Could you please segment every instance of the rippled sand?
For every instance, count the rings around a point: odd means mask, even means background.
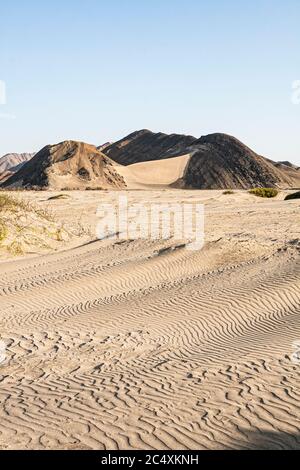
[[[100,201],[114,201],[115,194],[96,192],[73,192],[68,200],[56,200],[50,205],[59,217],[69,223],[79,221],[90,226],[92,238],[76,245],[64,246],[60,252],[0,263],[0,337],[7,345],[7,360],[0,367],[0,449],[213,449],[300,448],[299,375],[300,365],[293,361],[293,342],[300,340],[300,201],[285,202],[282,195],[275,200],[262,200],[241,192],[226,196],[218,191],[168,191],[134,191],[127,193],[131,201],[156,202],[200,201],[206,205],[206,245],[201,251],[189,251],[172,239],[155,241],[115,241],[110,239],[93,242],[96,209]],[[49,193],[32,193],[25,195],[44,207]]]

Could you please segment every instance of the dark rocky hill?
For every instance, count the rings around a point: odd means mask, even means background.
[[[148,130],[142,130],[133,133],[123,139],[104,148],[103,152],[113,160],[118,163],[124,165],[128,165],[147,161],[151,161],[169,158],[180,155],[196,140],[195,137],[175,134],[168,135],[161,133],[154,133]]]

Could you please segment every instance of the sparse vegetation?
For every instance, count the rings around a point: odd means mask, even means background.
[[[21,242],[14,240],[8,247],[7,245],[7,250],[9,251],[11,255],[15,256],[19,256],[23,254],[24,254],[24,250]]]
[[[285,197],[285,200],[291,200],[300,199],[300,191],[295,193],[290,194]]]
[[[276,197],[279,193],[279,192],[277,189],[273,188],[254,188],[249,191],[249,193],[258,197],[267,198],[272,198]]]
[[[0,244],[7,236],[8,232],[7,227],[3,224],[4,223],[0,221]]]
[[[14,211],[20,208],[22,209],[26,209],[27,207],[27,203],[25,203],[17,198],[5,193],[1,194],[0,195],[0,215],[4,211]]]
[[[225,190],[223,193],[223,195],[233,195],[234,193],[234,191],[232,190]]]
[[[35,205],[19,195],[4,193],[1,192],[0,197],[0,248],[15,256],[23,254],[28,251],[32,252],[36,250],[46,249],[50,249],[53,243],[63,241],[68,238],[69,234],[65,228],[55,220],[54,216],[45,208]]]

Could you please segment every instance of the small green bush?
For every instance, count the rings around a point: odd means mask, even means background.
[[[300,199],[300,191],[292,194],[287,195],[285,199],[285,200],[289,200]]]
[[[279,192],[277,189],[273,188],[254,188],[249,191],[249,193],[258,197],[267,198],[272,198],[276,197],[279,193]]]

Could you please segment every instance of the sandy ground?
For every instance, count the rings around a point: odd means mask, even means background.
[[[140,201],[147,205],[156,202],[201,202],[205,204],[205,247],[199,251],[189,251],[175,240],[130,240],[120,241],[109,239],[95,241],[96,210],[100,202],[114,202],[116,192],[71,192],[66,200],[48,201],[49,193],[29,193],[25,196],[43,207],[47,204],[65,224],[80,223],[89,228],[91,235],[61,245],[59,252],[0,262],[0,337],[7,345],[6,360],[0,366],[0,449],[291,449],[300,448],[299,374],[300,362],[295,361],[293,343],[300,340],[300,228],[299,219],[300,201],[285,202],[282,194],[274,200],[263,200],[239,191],[226,196],[219,191],[131,191],[127,193],[130,201]]]

